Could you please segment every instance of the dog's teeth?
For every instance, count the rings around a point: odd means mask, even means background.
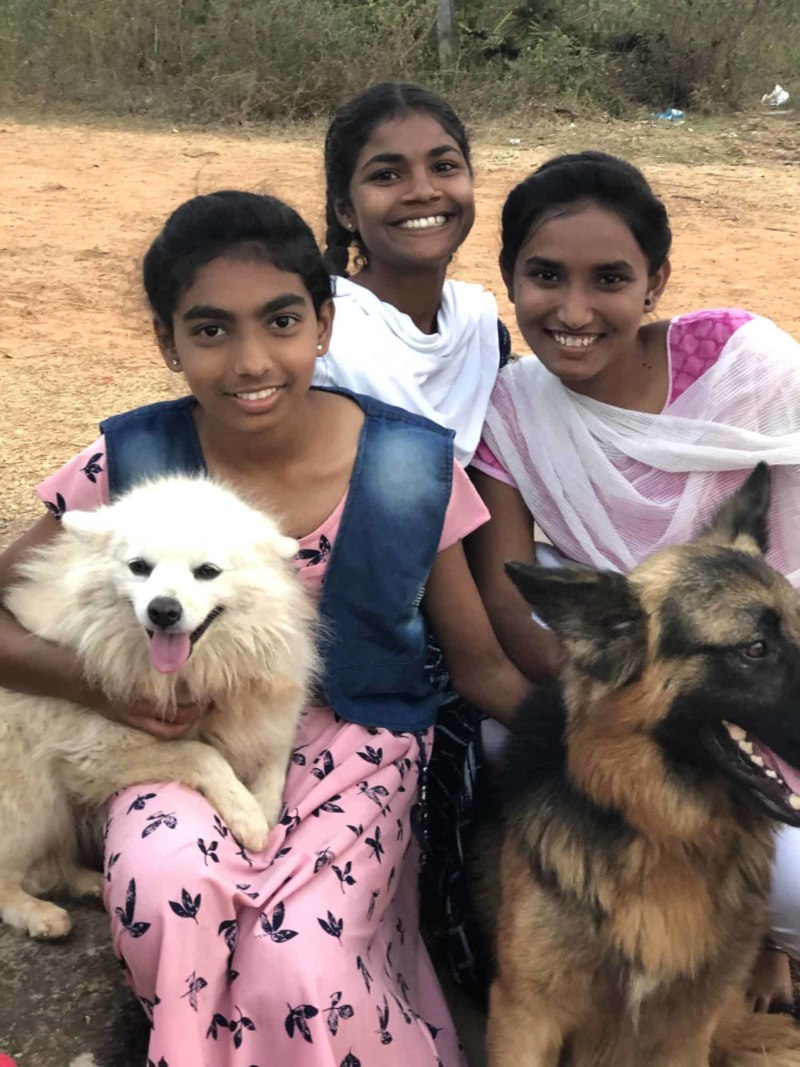
[[[751,756],[751,762],[757,766],[763,768],[764,766],[764,761],[761,757],[756,754]]]
[[[746,739],[746,731],[737,725],[726,722],[724,724],[732,739],[738,742]]]
[[[779,777],[775,771],[771,769],[766,769],[765,773],[767,777],[777,780]]]
[[[752,755],[754,750],[752,742],[746,741],[739,741],[738,743],[741,750],[747,754]]]
[[[789,805],[795,810],[800,810],[800,796],[793,793],[789,797]]]

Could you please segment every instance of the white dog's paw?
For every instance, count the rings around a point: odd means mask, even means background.
[[[67,888],[72,896],[78,898],[99,898],[103,895],[106,883],[102,873],[85,868],[81,868],[69,873],[67,880]]]
[[[37,906],[31,908],[26,917],[27,930],[30,936],[37,939],[57,939],[66,936],[72,927],[68,913],[63,909],[55,905],[44,902],[37,902]]]
[[[244,847],[247,851],[256,853],[261,852],[265,849],[270,828],[260,808],[252,812],[241,812],[234,817],[226,820],[233,835]]]

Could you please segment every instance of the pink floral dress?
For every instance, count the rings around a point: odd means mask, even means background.
[[[152,1025],[148,1062],[159,1067],[373,1067],[383,1064],[459,1067],[465,1063],[443,996],[417,927],[418,828],[421,819],[420,788],[430,753],[432,730],[405,734],[341,721],[329,707],[309,707],[303,714],[284,792],[284,813],[263,854],[247,854],[201,795],[174,783],[153,783],[118,793],[109,801],[105,856],[106,894],[115,950]],[[109,499],[102,437],[38,487],[39,496],[56,516],[68,508],[95,508]],[[457,466],[439,551],[451,546],[486,520],[488,515],[463,471]],[[302,539],[296,563],[300,578],[319,593],[345,500],[317,531]]]

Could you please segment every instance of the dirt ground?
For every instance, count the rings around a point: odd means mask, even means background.
[[[322,225],[321,130],[304,130],[285,136],[223,131],[114,129],[0,120],[0,170],[3,186],[0,243],[0,544],[23,529],[39,512],[31,486],[94,438],[98,421],[106,415],[173,394],[177,381],[164,369],[154,347],[138,276],[141,257],[169,210],[191,195],[229,186],[273,192],[294,204],[317,229]],[[513,326],[513,312],[501,291],[496,263],[500,207],[510,186],[547,157],[562,151],[598,146],[624,154],[643,167],[670,210],[675,238],[673,278],[661,308],[667,314],[709,306],[742,305],[770,317],[800,337],[800,251],[798,211],[800,144],[796,118],[786,121],[757,117],[722,127],[663,129],[650,125],[551,123],[544,129],[486,131],[476,139],[478,222],[452,268],[455,276],[482,283],[498,293],[502,316]]]

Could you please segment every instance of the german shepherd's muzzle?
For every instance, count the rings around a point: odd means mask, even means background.
[[[745,986],[765,925],[775,820],[800,826],[800,596],[766,562],[769,470],[761,463],[692,544],[659,551],[628,575],[579,569],[556,571],[511,563],[506,570],[521,592],[563,642],[564,664],[561,682],[537,693],[516,717],[501,777],[501,814],[485,818],[476,851],[476,893],[494,952],[494,976],[490,996],[489,1046],[491,1067],[748,1067],[800,1065],[800,1035],[786,1018],[749,1015],[745,1005]]]

